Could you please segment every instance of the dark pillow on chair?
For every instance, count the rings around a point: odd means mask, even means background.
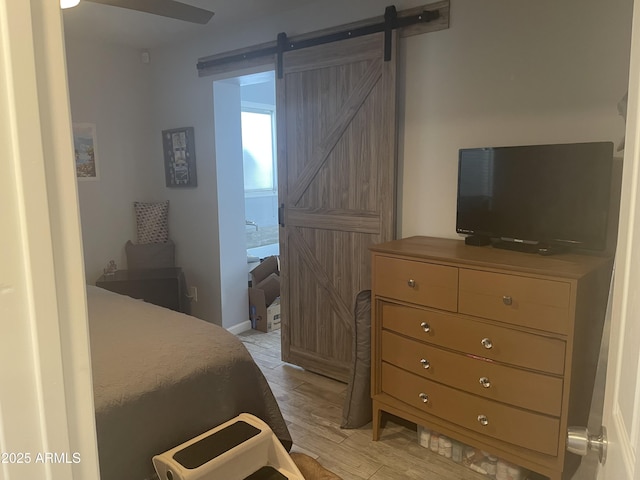
[[[125,247],[128,269],[132,270],[141,269],[166,268],[175,267],[175,244],[170,240],[162,243],[133,244],[130,240],[126,243]]]
[[[371,313],[371,290],[364,290],[356,296],[354,317],[355,321],[351,372],[344,405],[341,428],[360,428],[372,420],[372,401],[370,392],[371,380],[371,339],[370,331]]]

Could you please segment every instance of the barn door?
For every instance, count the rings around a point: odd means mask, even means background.
[[[383,59],[384,35],[380,33],[285,53],[283,61],[284,71],[277,87],[279,197],[282,204],[280,238],[282,278],[282,354],[283,360],[339,380],[347,380],[352,351],[354,299],[359,291],[370,288],[370,264],[369,245],[392,239],[395,231],[396,133],[396,55],[394,51],[390,62]]]

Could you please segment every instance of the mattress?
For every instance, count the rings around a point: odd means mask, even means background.
[[[291,438],[274,396],[261,372],[244,346],[234,335],[211,323],[92,286],[87,286],[97,440],[102,480],[141,480],[155,477],[151,457],[186,441],[244,412],[253,414],[265,421],[288,450],[291,446]]]

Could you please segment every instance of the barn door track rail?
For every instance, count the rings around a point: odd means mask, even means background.
[[[277,62],[277,70],[278,78],[282,78],[284,69],[283,62],[284,53],[329,43],[341,41],[381,32],[385,32],[384,49],[384,61],[390,61],[392,54],[392,32],[396,29],[410,30],[416,26],[439,22],[441,27],[431,30],[439,30],[448,27],[449,0],[446,0],[422,7],[405,11],[399,13],[393,5],[386,7],[383,21],[369,24],[362,22],[345,26],[344,30],[332,31],[323,35],[321,31],[317,36],[301,36],[290,38],[283,32],[278,34],[275,44],[259,47],[245,49],[227,54],[217,55],[199,60],[196,66],[199,72],[214,70],[233,64],[244,63],[262,57],[276,56]],[[405,36],[424,32],[418,28],[412,33],[407,33]]]

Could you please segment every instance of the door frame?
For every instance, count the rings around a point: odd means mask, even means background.
[[[15,361],[23,359],[28,368],[23,375],[3,379],[3,390],[13,394],[0,397],[2,419],[17,406],[10,403],[15,392],[24,389],[27,383],[33,387],[26,395],[36,403],[19,404],[20,417],[30,421],[21,425],[3,423],[0,444],[4,451],[17,443],[36,452],[43,444],[58,451],[77,447],[82,453],[82,463],[61,467],[59,478],[99,479],[92,395],[82,252],[75,174],[69,166],[72,155],[71,131],[61,15],[57,3],[49,0],[0,0],[0,43],[8,57],[0,56],[3,67],[0,77],[0,102],[10,101],[5,116],[0,116],[0,135],[12,143],[3,144],[3,149],[16,143],[25,148],[6,157],[8,167],[20,172],[26,167],[21,161],[28,151],[25,138],[44,147],[35,158],[29,177],[14,176],[17,187],[0,192],[12,208],[10,219],[20,221],[25,230],[9,232],[8,240],[21,247],[20,256],[9,260],[16,269],[15,285],[31,283],[19,298],[6,284],[7,274],[2,272],[2,305],[17,309],[14,324],[28,324],[30,328],[26,338],[32,342],[47,331],[47,322],[55,316],[51,326],[59,334],[47,339],[52,346],[40,352],[39,345],[32,343],[29,351],[16,351]],[[22,115],[40,115],[40,107],[49,106],[48,115],[40,118],[41,128],[35,131],[33,124],[27,125],[16,116],[18,99]],[[40,228],[41,238],[31,237],[32,243],[25,242],[23,233],[35,228],[48,215],[49,233]],[[32,261],[40,247],[44,247],[46,268],[35,267]],[[14,351],[10,335],[2,335],[0,346],[8,351]],[[3,465],[2,475],[13,473],[18,477],[26,471]],[[53,362],[56,377],[43,375],[47,360]],[[640,124],[628,128],[627,139],[640,136]],[[52,473],[43,467],[29,477],[45,478]],[[629,85],[637,100],[639,84],[637,74]],[[36,181],[38,187],[46,186],[47,196],[29,189]],[[42,409],[43,401],[51,395],[60,400]],[[640,18],[634,13],[634,30],[640,29]],[[640,52],[639,48],[632,48],[632,61]],[[7,95],[7,81],[11,81],[11,94]],[[34,203],[43,209],[26,208]],[[40,363],[31,363],[36,357]]]
[[[633,14],[629,77],[622,192],[616,262],[611,304],[611,326],[602,424],[608,429],[608,460],[598,473],[598,479],[633,480],[640,474],[640,457],[638,450],[640,446],[640,347],[632,357],[623,356],[626,347],[640,345],[638,330],[640,326],[640,306],[637,301],[639,294],[629,288],[632,265],[636,265],[640,254],[638,244],[640,240],[640,146],[640,9],[636,3]],[[622,412],[619,403],[619,388],[624,385],[634,387],[633,412]],[[635,361],[636,378],[622,378],[623,371],[630,361]],[[626,421],[629,413],[633,413],[630,426]],[[636,333],[635,339],[631,334]]]
[[[220,286],[221,290],[220,311],[221,325],[232,333],[237,334],[250,329],[251,325],[249,318],[247,281],[248,277],[246,254],[246,247],[241,254],[238,247],[245,245],[243,236],[241,242],[231,241],[231,245],[226,246],[222,235],[232,231],[237,232],[234,238],[240,235],[240,231],[244,232],[244,182],[239,183],[242,190],[242,218],[225,215],[225,207],[229,202],[220,197],[220,185],[229,183],[225,180],[220,178],[221,164],[216,161],[216,179],[218,187],[217,217],[215,221],[218,223],[218,253],[221,259],[228,261],[230,268],[228,274],[223,271],[224,261],[220,265]],[[211,81],[211,88],[214,89],[213,101],[214,119],[217,106],[216,104],[215,84],[246,76],[275,70],[275,64],[273,60],[255,66],[228,70],[208,77]],[[216,157],[217,158],[219,133],[214,120],[214,130]],[[231,319],[244,318],[242,322],[231,325],[225,325],[225,318]],[[238,116],[240,113],[240,105],[238,105]],[[228,247],[232,252],[225,252]],[[238,161],[242,162],[241,155]],[[229,305],[224,305],[226,300]]]
[[[2,218],[10,227],[3,230],[3,248],[0,254],[0,309],[3,313],[3,333],[0,337],[0,353],[3,365],[0,395],[0,451],[20,455],[24,463],[2,463],[0,477],[99,479],[99,474],[87,315],[83,252],[72,138],[62,19],[59,2],[50,0],[0,0],[0,104],[0,148],[3,154],[4,174],[0,191]],[[37,454],[43,452],[79,453],[79,463],[37,463]]]

